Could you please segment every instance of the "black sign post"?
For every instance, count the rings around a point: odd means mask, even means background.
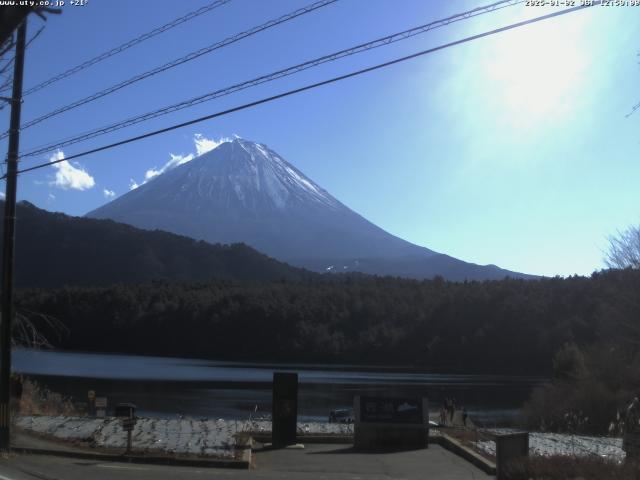
[[[127,446],[125,454],[130,454],[132,450],[132,432],[134,429],[137,421],[135,413],[136,406],[130,403],[121,403],[116,406],[115,412],[115,416],[120,418],[123,430],[127,432]]]
[[[279,447],[296,444],[297,422],[298,384],[298,377],[297,373],[278,373],[273,373],[273,391],[272,414],[272,442],[274,446]]]

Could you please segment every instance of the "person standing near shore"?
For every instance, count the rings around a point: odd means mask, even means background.
[[[450,401],[449,407],[450,423],[453,425],[455,411],[456,409],[455,401],[456,400],[452,399]]]
[[[451,408],[451,399],[448,397],[446,397],[444,403],[444,407],[443,407],[445,415],[444,422],[442,423],[446,424],[447,422],[447,417],[450,416]]]
[[[441,425],[445,425],[446,423],[446,409],[444,405],[440,410],[440,423]]]

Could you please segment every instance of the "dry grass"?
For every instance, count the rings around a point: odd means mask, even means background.
[[[42,386],[35,381],[26,379],[23,383],[23,387],[22,396],[20,400],[19,409],[17,413],[23,415],[66,415],[73,416],[81,414],[73,403],[70,398],[58,393],[52,391]]]
[[[533,456],[512,463],[505,469],[506,479],[511,480],[630,480],[636,480],[640,478],[640,463],[636,462],[619,463],[597,457],[579,457],[557,456],[546,457],[540,456]]]

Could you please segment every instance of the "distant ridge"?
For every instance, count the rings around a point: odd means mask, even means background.
[[[42,210],[27,202],[21,202],[17,205],[15,282],[18,287],[59,287],[64,285],[95,286],[123,283],[129,284],[164,279],[174,281],[205,281],[213,279],[264,281],[287,279],[300,280],[315,274],[282,263],[266,256],[243,244],[225,245],[213,245],[175,234],[159,231],[148,231],[111,221],[74,217]],[[5,205],[0,200],[0,209]]]

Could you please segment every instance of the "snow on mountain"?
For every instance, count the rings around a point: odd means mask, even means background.
[[[499,278],[514,273],[466,263],[407,242],[381,229],[345,206],[266,145],[236,137],[185,163],[165,172],[119,198],[87,214],[90,218],[108,218],[142,228],[165,230],[214,243],[246,243],[275,258],[318,271],[359,271],[424,278],[439,274],[452,279],[477,278]]]

